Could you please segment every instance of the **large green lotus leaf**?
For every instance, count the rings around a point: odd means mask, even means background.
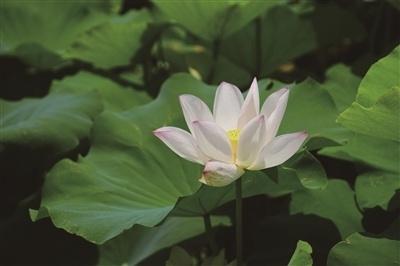
[[[357,91],[361,78],[351,73],[350,68],[342,64],[337,64],[327,70],[326,75],[326,80],[324,83],[324,87],[331,96],[334,101],[337,108],[340,113],[350,106],[356,97]]]
[[[17,1],[7,0],[2,2],[0,9],[0,23],[2,26],[2,39],[0,47],[0,53],[10,53],[19,56],[26,57],[26,61],[35,65],[45,67],[56,65],[62,61],[56,55],[71,44],[79,34],[107,20],[117,7],[118,2],[109,0],[91,1],[48,1],[39,4],[35,1]]]
[[[399,142],[384,139],[371,137],[366,135],[356,134],[343,146],[327,147],[324,148],[318,152],[319,154],[335,158],[358,162],[372,166],[378,169],[396,173],[400,173],[400,167],[398,163],[400,159],[399,146]]]
[[[375,137],[391,140],[400,141],[400,85],[399,87],[391,90],[378,99],[377,103],[370,107],[365,107],[356,102],[355,102],[339,116],[338,121],[340,123],[346,127],[356,132]],[[398,143],[398,148],[400,148]]]
[[[176,21],[192,33],[201,38],[210,41],[220,40],[228,36],[241,28],[263,12],[268,8],[277,4],[277,2],[271,1],[240,1],[236,0],[230,1],[208,1],[204,0],[196,1],[187,1],[178,3],[171,1],[167,1],[157,0],[153,3],[169,18]]]
[[[183,121],[178,101],[178,95],[184,93],[192,93],[203,97],[214,93],[212,88],[186,75],[176,75],[164,84],[162,91],[157,99],[150,103],[125,112],[105,112],[96,119],[92,134],[92,145],[90,151],[86,157],[80,158],[77,163],[70,160],[64,160],[55,165],[47,175],[43,190],[41,209],[46,209],[55,225],[68,231],[79,235],[95,243],[102,243],[136,224],[148,226],[153,226],[161,222],[174,206],[178,198],[192,194],[201,186],[197,180],[201,174],[199,166],[179,158],[156,138],[152,135],[151,131],[163,125],[179,124]]]
[[[66,159],[56,164],[48,174],[43,189],[41,208],[45,208],[56,226],[81,236],[95,243],[102,243],[114,237],[135,224],[153,226],[161,222],[174,206],[178,198],[194,193],[200,185],[197,180],[201,174],[200,167],[180,159],[175,156],[171,156],[171,152],[155,138],[143,139],[142,134],[151,134],[146,131],[142,131],[137,123],[128,118],[126,114],[105,112],[96,119],[93,131],[92,144],[89,154],[76,162]]]
[[[31,149],[47,149],[52,153],[61,154],[72,149],[78,145],[80,140],[89,136],[90,130],[92,126],[94,117],[102,110],[101,100],[98,94],[94,92],[70,92],[59,90],[54,90],[51,94],[41,99],[26,99],[16,102],[11,102],[0,99],[1,112],[0,145],[24,147]]]
[[[199,217],[189,218],[182,218],[172,217],[167,219],[159,226],[151,228],[137,225],[100,246],[100,250],[99,265],[136,265],[144,259],[160,250],[176,244],[180,242],[198,235],[204,233],[204,225],[203,218]],[[212,216],[211,221],[213,226],[226,225],[230,225],[229,217]]]
[[[311,266],[313,265],[313,261],[311,255],[312,251],[312,247],[307,242],[299,240],[297,244],[296,249],[291,258],[288,264],[288,266]]]
[[[309,20],[303,19],[291,11],[288,7],[282,6],[278,6],[268,10],[268,12],[241,30],[235,33],[222,42],[221,47],[221,53],[234,63],[243,68],[251,75],[258,75],[263,77],[271,73],[281,64],[285,63],[294,58],[315,49],[317,46],[311,22]],[[292,43],[296,43],[295,47]]]
[[[399,71],[400,65],[400,46],[397,46],[389,55],[379,60],[379,61],[372,65],[363,79],[358,89],[357,102],[361,105],[365,107],[370,107],[374,105],[379,99],[379,98],[393,89],[400,87]]]
[[[389,204],[393,197],[400,188],[400,176],[385,172],[368,172],[357,177],[355,187],[357,201],[360,207],[364,209],[367,208],[373,208],[379,206],[386,210],[389,208]]]
[[[340,242],[333,247],[329,254],[327,266],[335,266],[350,265],[354,266],[377,265],[394,266],[400,264],[399,249],[400,251],[400,241],[386,239],[384,238],[373,238],[364,236],[358,233],[354,233],[344,240],[345,241]]]
[[[60,90],[77,92],[82,91],[91,91],[96,90],[101,95],[105,109],[111,111],[122,111],[130,109],[136,106],[144,104],[150,101],[151,98],[145,93],[136,91],[131,88],[124,87],[108,79],[88,72],[82,71],[73,76],[69,76],[59,81],[53,81],[51,88]]]
[[[123,16],[114,18],[108,22],[94,27],[78,36],[66,51],[65,58],[79,59],[91,63],[95,66],[101,68],[110,68],[118,66],[128,65],[133,57],[139,50],[142,44],[142,36],[147,27],[150,17],[146,12],[142,11],[140,12],[130,12]]]
[[[329,181],[328,185],[325,189],[317,190],[307,190],[297,191],[292,194],[292,200],[290,204],[290,213],[293,214],[299,213],[308,214],[314,214],[324,218],[332,220],[340,232],[343,239],[344,238],[354,232],[364,231],[361,222],[362,216],[357,207],[354,197],[354,193],[346,182],[342,180],[333,179]]]

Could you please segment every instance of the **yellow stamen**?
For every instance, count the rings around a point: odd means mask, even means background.
[[[239,129],[235,129],[233,130],[229,130],[227,133],[228,137],[230,141],[232,152],[232,159],[234,163],[236,161],[237,151],[237,146],[240,133],[240,131]]]

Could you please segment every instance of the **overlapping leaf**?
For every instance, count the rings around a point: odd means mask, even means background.
[[[102,110],[101,100],[98,94],[94,91],[88,92],[66,92],[62,90],[54,90],[51,94],[41,99],[26,99],[16,102],[9,102],[4,100],[0,100],[2,109],[1,116],[0,141],[2,145],[9,146],[17,146],[32,149],[49,149],[50,153],[61,154],[72,149],[78,145],[80,140],[88,136],[95,116]]]
[[[308,214],[313,214],[332,220],[337,227],[341,234],[342,238],[347,236],[354,232],[364,231],[361,222],[362,216],[357,207],[354,197],[354,193],[345,181],[339,180],[330,180],[326,189],[318,190],[306,190],[298,191],[292,194],[292,200],[290,204],[290,213],[293,214],[299,213]]]
[[[39,5],[34,1],[3,1],[0,10],[0,23],[2,26],[2,40],[0,50],[3,53],[15,53],[22,56],[27,55],[27,60],[40,67],[43,62],[34,60],[43,58],[43,56],[56,58],[51,61],[45,60],[45,66],[50,66],[61,63],[55,54],[67,48],[75,39],[78,35],[96,25],[103,23],[113,12],[118,3],[108,0],[102,0],[100,1],[64,1],[60,2],[48,1]],[[33,53],[37,57],[32,57]]]
[[[96,91],[100,94],[105,110],[112,111],[124,111],[132,108],[136,106],[144,104],[150,101],[150,97],[144,92],[139,92],[131,88],[124,87],[106,78],[88,72],[82,71],[73,76],[66,77],[59,81],[54,81],[52,85],[52,89],[57,89],[69,92]]]
[[[357,177],[355,187],[357,201],[360,207],[364,209],[367,208],[373,208],[379,206],[386,210],[390,207],[391,200],[397,200],[393,198],[397,192],[398,193],[400,189],[400,179],[397,175],[385,172],[379,172],[369,172],[361,175]],[[395,207],[398,202],[393,202],[393,204]]]
[[[146,12],[132,12],[122,16],[113,18],[108,22],[95,27],[83,33],[74,40],[69,47],[65,55],[66,58],[73,58],[92,63],[95,67],[106,68],[128,65],[137,52],[145,46],[145,44],[142,38],[150,18]]]
[[[367,136],[360,134],[355,134],[344,146],[326,147],[319,151],[319,154],[335,158],[357,162],[375,167],[375,168],[391,172],[398,173],[400,172],[400,168],[398,163],[400,158],[398,142],[377,138]]]
[[[368,265],[399,265],[400,263],[399,251],[400,247],[400,241],[381,238],[377,238],[367,237],[357,233],[351,235],[343,241],[335,245],[330,252],[327,265],[330,266],[353,265],[357,266]]]
[[[145,258],[162,249],[177,244],[182,241],[203,233],[204,233],[204,226],[202,218],[176,218],[172,217],[164,221],[162,225],[152,228],[150,228],[138,225],[100,246],[100,265],[136,265]],[[216,216],[211,218],[213,226],[226,225],[230,224],[228,217],[220,217]]]
[[[399,173],[400,169],[398,162],[400,158],[398,137],[400,136],[400,122],[398,114],[400,110],[399,101],[400,96],[398,72],[399,48],[395,48],[390,54],[373,65],[363,79],[359,87],[356,101],[338,117],[338,121],[346,127],[353,131],[358,132],[344,146],[324,148],[320,153],[332,157],[361,162],[383,170]]]
[[[399,87],[390,91],[379,98],[376,104],[371,107],[367,108],[356,102],[351,105],[352,106],[342,113],[338,119],[338,122],[351,129],[356,132],[362,133],[367,135],[396,141],[400,141],[400,116],[398,115],[400,112],[400,87]]]
[[[400,111],[400,80],[398,74],[400,55],[400,46],[390,54],[373,65],[368,72],[362,81],[359,88],[356,102],[339,116],[338,121],[346,127],[356,132],[375,137],[400,141],[400,118],[398,114]]]
[[[361,78],[351,73],[351,70],[346,66],[342,64],[339,64],[334,66],[327,70],[326,75],[326,80],[324,83],[324,87],[331,96],[334,101],[339,112],[343,111],[352,104],[356,97],[358,85],[360,84]]]
[[[221,40],[244,26],[268,8],[277,4],[272,1],[224,1],[220,2],[200,1],[192,1],[182,2],[177,5],[176,2],[166,1],[157,1],[154,2],[158,8],[169,18],[176,21],[191,32],[199,37],[209,41]]]
[[[372,65],[363,79],[358,90],[357,98],[357,102],[362,105],[366,107],[370,107],[374,105],[378,100],[382,96],[391,90],[395,88],[400,86],[399,82],[398,71],[400,64],[399,60],[400,56],[400,46],[398,46],[388,55]]]

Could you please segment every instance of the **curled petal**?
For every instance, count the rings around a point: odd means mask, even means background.
[[[243,102],[243,96],[240,90],[235,86],[226,82],[222,82],[217,88],[214,103],[213,112],[216,123],[220,126],[226,131],[236,129],[238,120]]]
[[[210,161],[206,163],[202,176],[199,181],[207,185],[219,187],[228,185],[237,179],[244,174],[244,170],[238,167],[234,164],[232,164],[216,161]]]
[[[242,106],[238,122],[238,128],[240,129],[244,127],[250,120],[259,114],[260,105],[259,100],[259,91],[258,87],[257,80],[258,79],[254,78],[246,97],[246,98]]]
[[[270,95],[266,100],[263,105],[260,113],[266,117],[266,126],[267,134],[266,139],[268,141],[272,140],[275,136],[278,130],[282,120],[284,114],[286,109],[289,93],[289,89],[283,88]]]
[[[214,120],[211,112],[209,108],[202,100],[195,96],[186,94],[187,95],[181,95],[179,98],[182,109],[185,119],[190,131],[193,133],[192,122],[197,121],[212,121]]]
[[[201,152],[196,143],[194,138],[187,132],[179,128],[173,127],[163,127],[153,131],[153,134],[166,144],[171,150],[181,157],[187,160],[198,163],[203,164],[208,161],[208,158]]]
[[[245,168],[251,165],[255,160],[257,156],[259,151],[263,146],[265,142],[266,131],[265,126],[265,120],[263,115],[259,115],[251,120],[243,129],[240,133],[238,143],[237,158],[237,162],[240,166]]]
[[[202,152],[212,159],[225,162],[232,162],[232,154],[230,145],[229,140],[225,131],[221,128],[214,122],[202,121],[196,121],[192,123],[194,132],[194,136],[199,147]]]
[[[283,163],[296,153],[303,143],[308,136],[308,134],[304,132],[298,132],[294,133],[282,135],[275,138],[270,142],[265,145],[260,152],[256,160],[248,169],[251,170],[258,170],[273,167],[279,165]]]

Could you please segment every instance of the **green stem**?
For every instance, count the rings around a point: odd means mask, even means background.
[[[240,178],[235,181],[236,195],[236,265],[238,266],[242,266],[243,262],[243,255],[242,244],[243,240],[242,223],[242,189],[241,178]]]
[[[213,60],[207,80],[208,83],[212,83],[215,73],[219,56],[220,48],[220,41],[219,39],[215,39],[212,46],[212,60]]]
[[[209,244],[213,256],[214,256],[218,254],[218,247],[213,233],[212,228],[210,216],[208,213],[203,215],[203,219],[205,228],[206,234]]]
[[[258,78],[260,78],[261,74],[261,62],[262,58],[261,37],[261,27],[262,22],[260,17],[259,17],[255,20],[256,32],[256,39],[255,43],[256,55],[256,71],[255,76]]]

